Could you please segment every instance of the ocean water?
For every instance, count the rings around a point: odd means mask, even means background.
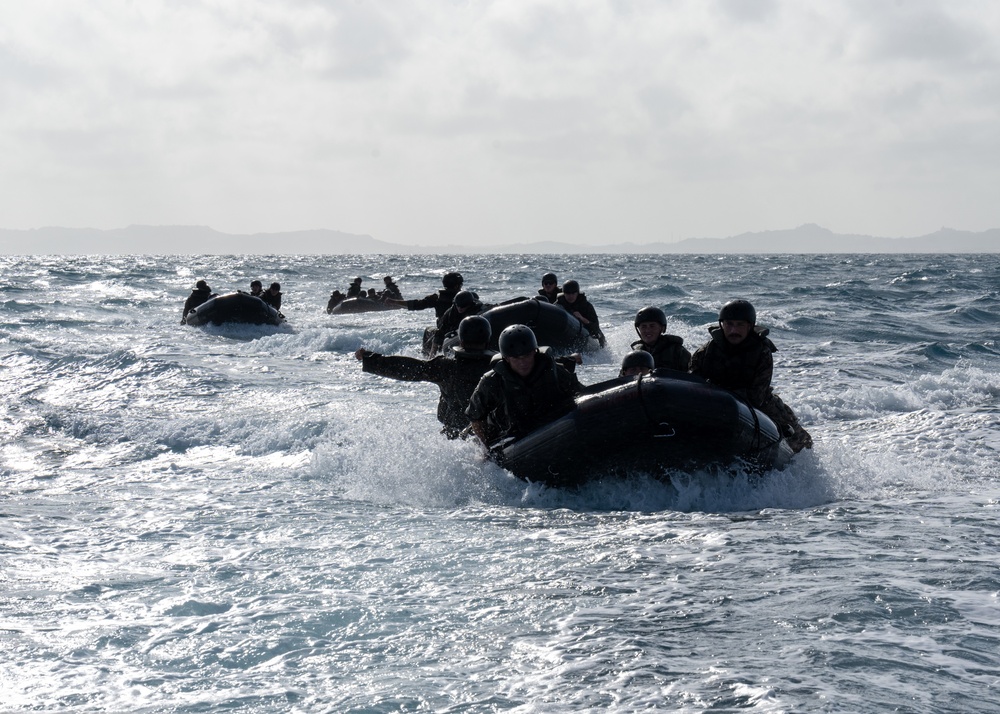
[[[1000,712],[1000,256],[440,256],[0,257],[0,386],[5,407],[0,427],[0,711],[121,712],[637,712]],[[660,305],[691,349],[703,343],[720,305],[734,296],[750,298],[778,347],[774,389],[795,409],[817,445],[757,484],[745,473],[687,472],[666,483],[643,474],[566,491],[527,484],[480,458],[473,443],[445,441],[435,418],[437,387],[364,375],[352,354],[358,347],[418,356],[421,330],[433,320],[432,311],[330,316],[324,310],[329,293],[360,274],[374,288],[391,273],[407,297],[427,295],[452,268],[488,302],[534,293],[544,271],[578,279],[600,314],[609,346],[586,357],[577,374],[585,384],[611,377],[633,337],[632,316],[642,305]],[[252,278],[282,282],[289,323],[281,327],[179,326],[182,301],[202,276],[219,292],[247,287]]]

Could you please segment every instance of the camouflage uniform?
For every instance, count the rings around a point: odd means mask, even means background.
[[[437,318],[440,319],[452,304],[457,293],[461,291],[461,287],[455,288],[443,288],[420,299],[411,299],[406,301],[406,308],[409,310],[421,310],[433,307]]]
[[[578,312],[590,322],[584,326],[589,333],[599,341],[602,348],[606,342],[605,337],[600,329],[598,317],[593,304],[588,301],[585,294],[580,291],[575,301],[571,303],[567,301],[564,294],[560,294],[556,300],[556,304],[560,305],[571,314]]]
[[[641,340],[632,343],[631,347],[635,350],[647,351],[653,356],[655,368],[665,368],[685,372],[689,370],[691,356],[689,352],[683,345],[683,339],[678,336],[661,334],[652,346],[647,345]]]
[[[796,452],[813,446],[811,436],[803,429],[793,411],[772,391],[771,384],[773,373],[773,354],[777,349],[768,337],[769,331],[756,326],[739,345],[732,345],[726,340],[722,326],[715,326],[709,329],[712,339],[696,351],[691,359],[690,371],[705,378],[710,382],[733,392],[771,418],[787,437],[788,443]]]
[[[493,370],[483,375],[470,400],[466,413],[471,421],[484,421],[488,423],[491,440],[503,436],[519,437],[575,409],[574,396],[582,390],[582,386],[574,374],[570,373],[542,348],[536,353],[535,364],[527,379],[517,375],[506,362],[498,358],[493,361]]]
[[[186,300],[183,308],[182,321],[186,318],[188,314],[198,307],[206,302],[211,298],[216,296],[206,284],[204,287],[196,287],[191,293]]]
[[[404,356],[386,356],[373,352],[364,352],[362,356],[362,370],[401,381],[421,381],[435,383],[441,389],[436,418],[444,425],[443,432],[451,439],[457,438],[470,423],[465,411],[471,396],[483,375],[489,370],[494,351],[459,348],[455,350],[454,358],[438,356],[426,361]]]

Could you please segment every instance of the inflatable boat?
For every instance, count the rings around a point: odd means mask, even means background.
[[[599,342],[589,334],[585,326],[574,316],[558,305],[526,298],[521,300],[498,305],[481,314],[490,321],[492,330],[491,349],[498,349],[497,342],[500,332],[509,325],[522,324],[529,326],[534,332],[539,345],[547,346],[558,352],[592,351],[599,349]]]
[[[199,326],[210,324],[219,325],[225,323],[237,323],[279,325],[286,320],[276,309],[257,297],[243,292],[236,292],[215,297],[210,299],[190,312],[185,319],[186,325]]]
[[[794,454],[773,422],[764,414],[746,404],[729,391],[709,384],[699,377],[669,370],[657,370],[652,376],[619,378],[592,386],[576,399],[575,410],[519,439],[492,446],[490,455],[502,466],[522,479],[558,486],[573,486],[592,479],[637,472],[667,475],[673,471],[736,463],[756,472],[782,468]]]
[[[334,304],[328,304],[327,312],[331,314],[355,314],[359,313],[402,309],[398,306],[394,305],[378,300],[367,298],[358,297],[356,298],[348,298]]]

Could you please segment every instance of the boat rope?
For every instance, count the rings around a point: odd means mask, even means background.
[[[652,375],[639,375],[637,380],[636,387],[638,394],[638,398],[643,414],[649,423],[653,425],[654,429],[654,436],[660,438],[666,438],[676,436],[676,429],[670,424],[666,422],[659,422],[650,417],[644,393],[643,384],[648,382]]]
[[[748,408],[754,420],[754,437],[752,441],[752,448],[758,452],[762,447],[762,435],[759,416],[759,411],[746,399],[734,393],[738,400],[745,404]]]

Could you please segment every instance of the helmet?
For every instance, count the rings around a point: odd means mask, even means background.
[[[463,284],[464,280],[461,274],[457,272],[449,272],[444,275],[442,279],[442,283],[445,288],[460,288]]]
[[[392,282],[393,279],[392,276],[384,276],[383,281],[386,283]]]
[[[205,280],[198,280],[196,283],[196,289],[207,291],[210,290],[209,286]]]
[[[564,293],[570,293],[571,294],[580,292],[579,283],[575,280],[568,280],[563,284],[562,291]]]
[[[554,273],[550,272],[542,275],[542,284],[548,283],[552,283],[554,284],[558,283],[557,277]]]
[[[262,287],[262,284],[260,280],[253,280],[250,284],[251,288],[256,287]]]
[[[626,355],[623,359],[621,365],[620,375],[624,376],[626,370],[631,368],[654,369],[655,365],[654,359],[651,353],[640,350],[634,350]]]
[[[752,327],[756,322],[756,313],[754,307],[749,301],[742,299],[736,299],[728,302],[720,309],[719,318],[720,323],[727,320],[740,320],[748,322]]]
[[[356,277],[352,282],[352,284],[360,284],[363,282],[361,277]]]
[[[475,297],[471,292],[463,290],[458,292],[454,299],[455,306],[459,308],[466,309],[473,306],[476,302]]]
[[[269,290],[276,290],[280,291],[281,289],[280,283],[276,282],[273,282],[270,286]]]
[[[665,327],[667,323],[665,314],[662,309],[652,306],[647,306],[638,311],[635,317],[634,324],[637,328],[642,322],[656,322]]]
[[[503,358],[518,357],[533,353],[538,349],[537,341],[534,332],[528,327],[520,323],[506,327],[501,333],[498,340],[499,351]]]
[[[474,345],[479,344],[487,345],[492,334],[492,329],[491,324],[487,318],[477,315],[464,318],[460,323],[458,329],[458,334],[460,342],[464,345],[470,344]]]

